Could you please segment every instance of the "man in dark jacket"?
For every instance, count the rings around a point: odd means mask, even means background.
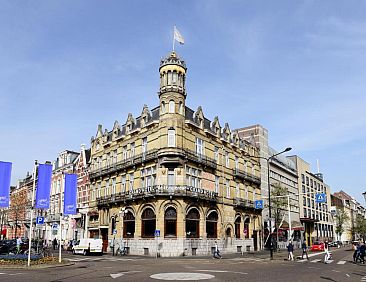
[[[287,245],[288,254],[288,258],[289,262],[290,260],[294,260],[293,254],[294,248],[294,247],[291,240],[290,239],[288,246]]]
[[[307,260],[309,260],[307,248],[306,242],[304,241],[303,240],[302,247],[302,260],[305,253]]]

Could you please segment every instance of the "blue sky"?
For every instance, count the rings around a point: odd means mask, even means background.
[[[111,130],[115,119],[124,124],[130,111],[135,117],[140,114],[145,103],[151,108],[158,106],[159,60],[172,49],[172,28],[175,23],[187,42],[184,46],[177,46],[177,51],[186,61],[188,67],[187,80],[187,105],[194,109],[202,105],[205,116],[211,119],[218,114],[221,124],[228,122],[232,129],[259,123],[269,130],[271,146],[278,150],[289,146],[293,147],[292,154],[297,154],[312,165],[312,171],[316,173],[316,160],[319,159],[321,171],[333,192],[343,189],[365,205],[361,192],[365,192],[366,126],[366,79],[366,1],[75,1],[2,1],[0,3],[0,134],[0,160],[13,162],[12,184],[25,176],[27,171],[31,171],[35,159],[41,161],[54,160],[59,152],[65,149],[79,151],[81,142],[90,145],[90,138],[95,134],[99,123]]]

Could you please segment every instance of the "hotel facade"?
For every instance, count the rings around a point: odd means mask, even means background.
[[[103,239],[105,252],[122,241],[130,254],[140,255],[163,256],[203,255],[211,253],[216,240],[221,251],[228,253],[251,251],[262,249],[262,227],[261,210],[254,209],[254,201],[261,198],[259,152],[258,148],[242,138],[226,124],[222,127],[217,116],[211,121],[205,117],[201,107],[195,111],[186,106],[186,63],[173,51],[159,63],[160,87],[158,92],[159,106],[151,109],[144,105],[141,115],[136,118],[129,114],[125,123],[115,122],[112,130],[104,130],[100,124],[96,134],[91,141],[90,170],[90,198],[87,229],[89,237],[98,237]]]

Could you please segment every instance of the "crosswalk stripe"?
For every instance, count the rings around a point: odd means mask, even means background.
[[[346,262],[347,261],[342,261],[344,260],[337,262],[337,264],[345,264]]]
[[[311,263],[316,263],[321,261],[321,259],[314,259],[316,260],[312,260]]]

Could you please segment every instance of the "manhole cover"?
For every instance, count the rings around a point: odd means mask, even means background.
[[[205,280],[214,278],[214,276],[209,274],[197,273],[191,273],[181,272],[179,273],[164,273],[154,274],[149,277],[151,278],[161,280],[187,280],[185,281],[192,280],[190,281],[197,280]]]

